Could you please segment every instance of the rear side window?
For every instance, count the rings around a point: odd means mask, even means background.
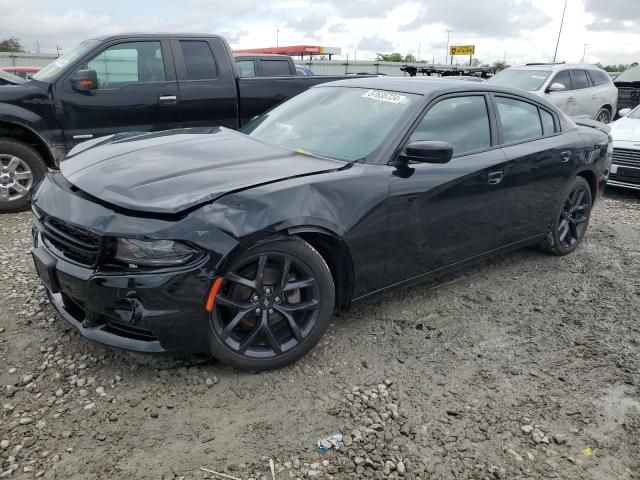
[[[538,109],[535,105],[522,101],[501,97],[496,97],[495,101],[498,111],[503,133],[504,143],[510,143],[521,142],[536,139],[542,137],[543,133],[541,121]]]
[[[255,69],[255,65],[253,59],[249,59],[247,60],[237,60],[236,63],[240,77],[256,77]]]
[[[588,73],[592,80],[595,85],[598,86],[607,85],[611,83],[611,78],[606,72],[598,70],[589,70]]]
[[[187,80],[195,80],[214,79],[218,77],[217,69],[214,58],[208,43],[204,41],[180,41],[180,45],[182,50],[186,73]]]
[[[456,156],[471,152],[490,148],[491,143],[490,126],[486,103],[484,96],[467,96],[450,98],[440,101],[429,110],[411,136],[409,142],[436,140],[447,142],[453,146],[453,152]]]
[[[590,86],[589,81],[586,74],[585,70],[572,70],[571,72],[574,89],[577,90],[591,87]]]
[[[540,109],[540,116],[542,124],[544,136],[549,135],[555,133],[555,127],[554,120],[552,114],[544,110]]]
[[[287,76],[291,75],[290,67],[288,61],[284,60],[266,60],[260,59],[261,73],[262,76]]]
[[[571,80],[570,75],[568,70],[566,70],[558,73],[553,79],[550,83],[550,85],[554,83],[558,83],[563,85],[565,86],[565,90],[570,90],[572,89],[571,84]]]

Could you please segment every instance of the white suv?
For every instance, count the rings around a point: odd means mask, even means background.
[[[603,123],[609,123],[613,118],[616,111],[618,96],[618,91],[607,72],[593,65],[579,64],[529,64],[522,66],[511,67],[500,72],[488,80],[489,83],[519,88],[533,92],[547,100],[570,116],[586,115]]]

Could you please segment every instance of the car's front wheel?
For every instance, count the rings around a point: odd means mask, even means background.
[[[593,199],[588,182],[583,177],[576,177],[567,187],[563,194],[562,201],[554,213],[549,234],[549,239],[546,248],[549,252],[558,255],[566,255],[574,251],[580,244],[586,233],[590,218]]]
[[[335,298],[334,284],[330,270],[324,259],[310,244],[297,237],[293,237],[266,243],[250,249],[234,262],[221,281],[211,314],[212,352],[219,360],[237,368],[254,371],[279,368],[294,362],[314,347],[328,326],[334,310]]]
[[[600,122],[606,124],[610,123],[612,118],[611,112],[606,108],[601,108],[598,112],[595,119]]]

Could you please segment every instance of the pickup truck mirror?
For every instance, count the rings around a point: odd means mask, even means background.
[[[566,86],[561,83],[553,83],[547,88],[547,92],[558,92],[566,90]]]
[[[90,69],[78,70],[75,75],[71,79],[73,89],[80,92],[87,92],[98,89],[98,83],[97,74],[95,70]]]
[[[402,159],[405,160],[427,163],[433,163],[442,164],[447,163],[452,159],[453,153],[453,148],[451,144],[441,141],[417,141],[409,144],[401,155]]]

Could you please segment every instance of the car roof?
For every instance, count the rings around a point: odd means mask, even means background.
[[[511,94],[524,97],[542,104],[540,97],[520,89],[481,82],[464,82],[457,80],[451,80],[446,77],[368,77],[340,80],[321,84],[314,87],[315,88],[342,86],[356,88],[376,89],[428,96],[432,96],[440,94],[462,92],[491,92]]]
[[[134,32],[130,33],[125,33],[106,35],[94,37],[91,38],[92,40],[107,41],[119,39],[136,38],[163,39],[161,38],[216,38],[223,39],[220,35],[204,33],[149,33]]]
[[[564,63],[560,64],[533,64],[517,65],[508,68],[510,69],[533,70],[540,70],[553,71],[573,69],[601,70],[601,68],[595,65],[589,64],[569,64]]]

